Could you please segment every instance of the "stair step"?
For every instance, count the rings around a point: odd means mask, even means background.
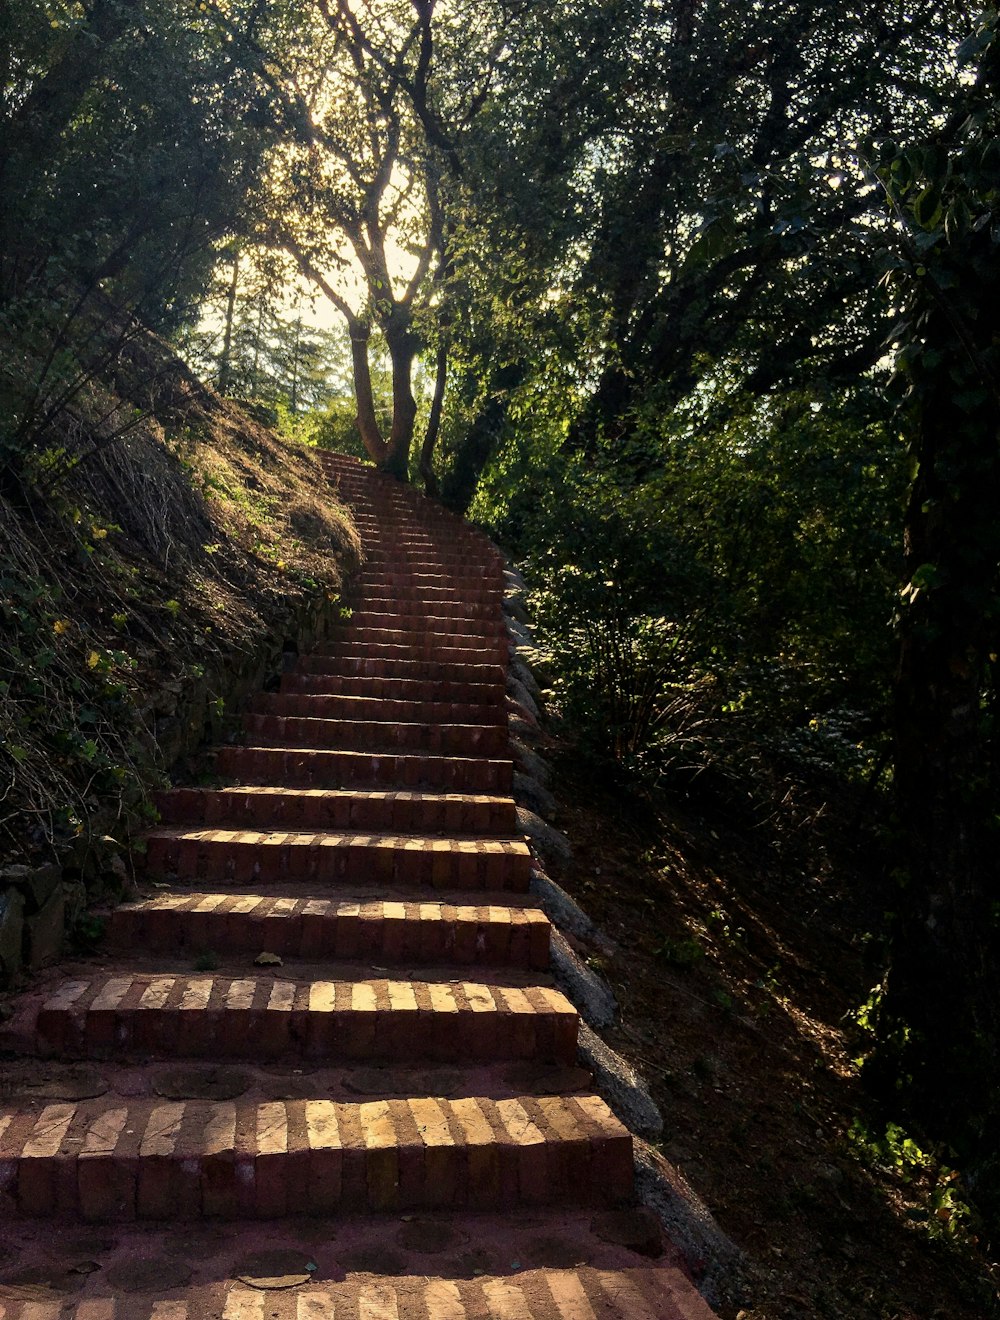
[[[0,1167],[4,1168],[6,1193],[21,1216],[71,1214],[90,1222],[197,1219],[206,1216],[271,1219],[291,1215],[462,1207],[495,1209],[544,1204],[607,1205],[625,1201],[633,1191],[632,1137],[596,1095],[501,1100],[416,1098],[344,1104],[322,1099],[265,1102],[135,1101],[113,1109],[99,1100],[44,1105],[41,1112],[0,1107]]]
[[[493,706],[503,706],[506,690],[501,670],[496,670],[496,680],[489,682],[441,679],[326,674],[305,672],[300,669],[281,675],[281,693],[331,694],[371,699]]]
[[[331,661],[347,674],[353,668],[366,674],[372,666],[375,673],[383,672],[383,665],[393,664],[392,674],[397,672],[397,665],[410,665],[410,673],[427,673],[427,666],[435,665],[434,677],[468,677],[469,669],[500,667],[508,653],[507,643],[493,647],[446,647],[442,645],[402,645],[347,638],[324,648],[319,648],[298,660],[300,664],[307,663],[311,669]],[[445,671],[439,668],[445,664]]]
[[[438,636],[416,633],[402,629],[398,630],[346,627],[337,640],[317,647],[310,654],[325,655],[370,655],[387,658],[416,659],[430,659],[471,663],[497,663],[507,656],[509,644],[506,636],[493,638],[447,634]]]
[[[295,673],[306,674],[341,674],[345,676],[363,676],[367,678],[410,678],[427,682],[438,681],[484,684],[505,688],[505,671],[493,655],[486,660],[466,654],[465,659],[419,659],[372,654],[350,654],[343,648],[337,655],[328,655],[315,652],[298,657]]]
[[[410,616],[421,618],[429,614],[439,618],[473,621],[493,619],[498,611],[495,602],[463,602],[454,600],[446,590],[438,588],[433,596],[428,592],[406,595],[394,592],[386,588],[370,588],[363,593],[353,593],[354,619],[367,612],[378,614],[392,614],[399,620]]]
[[[444,983],[402,980],[304,981],[267,976],[251,977],[125,974],[66,982],[39,1008],[34,1029],[37,1051],[47,1057],[119,1059],[136,1053],[199,1058],[268,1061],[291,1058],[331,1062],[383,1061],[393,1063],[463,1059],[487,1062],[521,1059],[570,1064],[576,1057],[577,1010],[557,991],[546,987],[509,987],[464,982]]]
[[[405,570],[388,571],[380,566],[369,566],[361,569],[355,580],[362,586],[383,586],[393,589],[408,589],[419,591],[426,589],[445,591],[454,599],[487,602],[502,599],[502,584],[472,574],[464,583],[452,575],[437,570],[421,571],[410,566]]]
[[[372,792],[325,789],[299,789],[249,785],[229,788],[178,788],[156,794],[155,802],[163,823],[217,826],[236,828],[264,826],[296,830],[305,828],[426,834],[509,835],[518,833],[515,803],[508,797],[468,794],[438,794],[406,791]]]
[[[353,720],[293,715],[248,713],[243,720],[249,739],[259,746],[273,745],[375,751],[379,752],[412,751],[471,756],[500,756],[508,749],[508,732],[503,724],[404,723],[392,720],[358,719]]]
[[[543,970],[549,966],[550,922],[539,909],[492,905],[480,906],[376,899],[360,901],[240,893],[169,893],[118,907],[109,916],[106,937],[108,944],[119,949],[270,952],[286,957],[351,960],[362,958],[374,964],[406,963],[506,966]]]
[[[339,694],[295,693],[287,692],[264,694],[254,699],[249,708],[249,714],[328,719],[346,721],[384,722],[461,725],[507,724],[504,702],[479,703],[416,701]]]
[[[369,629],[400,634],[416,633],[435,639],[450,636],[487,640],[504,635],[503,622],[495,617],[483,617],[471,620],[467,618],[425,611],[421,613],[404,614],[394,611],[389,607],[382,610],[369,607],[355,609],[348,624],[351,635],[361,635]]]
[[[501,891],[505,889],[526,890],[530,878],[531,856],[524,839],[467,838],[359,833],[266,833],[252,830],[163,828],[147,834],[145,866],[150,875],[176,874],[190,880],[205,879],[243,883],[259,880],[311,880],[317,883],[383,883]]]
[[[477,793],[510,793],[513,781],[513,765],[509,760],[397,753],[393,754],[301,748],[277,748],[235,745],[218,748],[215,754],[215,770],[220,776],[248,784],[304,786],[322,788],[372,788],[380,786],[408,789],[428,788]]]
[[[302,1320],[306,1316],[355,1320],[484,1320],[568,1320],[716,1320],[682,1270],[665,1262],[634,1264],[635,1257],[603,1267],[546,1267],[544,1263],[509,1273],[463,1275],[460,1265],[429,1277],[421,1268],[427,1256],[416,1255],[407,1273],[376,1276],[353,1272],[340,1281],[318,1269],[306,1290],[260,1291],[225,1278],[218,1268],[209,1276],[200,1268],[204,1280],[180,1290],[167,1281],[158,1288],[129,1296],[126,1304],[109,1297],[61,1298],[50,1303],[4,1298],[6,1320],[200,1320],[247,1320]],[[316,1242],[331,1243],[364,1261],[385,1253],[387,1229],[382,1215],[369,1220],[326,1222],[316,1235]],[[218,1220],[212,1226],[212,1240],[218,1242],[227,1227],[239,1236],[222,1244],[220,1255],[227,1263],[247,1259],[246,1237],[262,1227]],[[479,1243],[508,1241],[508,1221],[487,1225],[464,1212],[458,1233],[471,1231]],[[135,1273],[127,1252],[137,1245],[132,1242],[96,1253],[106,1273]],[[131,1231],[141,1235],[145,1256],[167,1259],[177,1250],[173,1240],[147,1243],[158,1226],[147,1224]],[[579,1260],[609,1249],[601,1241],[580,1234]],[[282,1237],[285,1257],[295,1261],[295,1249],[303,1250],[293,1230]],[[565,1244],[564,1214],[558,1210],[550,1240]],[[538,1246],[529,1238],[522,1251],[515,1246],[506,1253],[515,1261]],[[428,1219],[430,1230],[448,1239],[448,1226]],[[394,1230],[405,1248],[408,1222]],[[280,1227],[271,1220],[265,1230],[270,1235]],[[326,1252],[318,1246],[311,1251],[322,1259]],[[557,1259],[565,1259],[566,1245]]]
[[[500,569],[500,561],[476,556],[473,563],[469,549],[463,548],[457,550],[438,548],[427,551],[415,548],[409,551],[394,545],[383,549],[375,548],[366,553],[365,564],[366,568],[398,567],[418,571],[442,572],[472,582]]]

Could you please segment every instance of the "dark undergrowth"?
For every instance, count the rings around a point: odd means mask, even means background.
[[[748,1259],[743,1299],[722,1314],[728,1320],[891,1320],[980,1320],[1000,1314],[1000,1282],[987,1234],[948,1154],[887,1123],[859,1080],[859,1062],[868,1045],[862,1007],[881,968],[886,910],[892,899],[867,798],[826,800],[799,780],[795,801],[772,794],[770,811],[732,812],[727,795],[696,785],[689,793],[649,791],[583,763],[576,749],[558,755],[556,780],[563,804],[559,822],[573,840],[576,859],[560,879],[617,943],[618,953],[601,965],[622,1004],[621,1023],[608,1037],[646,1076],[666,1122],[662,1151],[685,1175]]]

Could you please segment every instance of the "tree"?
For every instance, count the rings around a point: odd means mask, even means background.
[[[869,272],[882,219],[868,179],[855,160],[865,133],[879,130],[910,137],[946,102],[946,69],[953,28],[929,6],[864,4],[848,10],[799,2],[736,9],[718,1],[698,6],[680,0],[672,5],[646,5],[634,37],[637,56],[625,114],[602,145],[596,201],[579,280],[581,296],[594,300],[603,366],[571,433],[571,443],[590,453],[605,437],[611,446],[628,436],[636,409],[654,393],[661,409],[669,409],[696,389],[712,363],[726,364],[723,373],[742,397],[815,378],[848,381],[879,363],[886,324]]]
[[[261,166],[261,143],[270,130],[262,116],[264,83],[231,59],[226,41],[215,24],[181,0],[163,6],[147,0],[96,0],[49,22],[48,7],[32,0],[25,27],[4,33],[11,88],[1,135],[4,201],[0,232],[0,330],[18,342],[25,357],[8,360],[0,385],[3,421],[0,445],[7,475],[43,443],[55,420],[73,408],[76,397],[110,368],[140,323],[168,331],[185,321],[212,266],[215,240],[240,229],[242,208]]]
[[[406,479],[418,408],[413,389],[414,361],[426,338],[420,322],[433,314],[435,282],[427,278],[436,262],[438,275],[444,269],[445,225],[442,209],[441,155],[453,151],[431,110],[431,87],[437,75],[439,45],[434,0],[411,4],[351,6],[343,0],[332,5],[323,1],[308,78],[308,125],[285,160],[275,157],[272,182],[295,202],[292,210],[275,208],[269,219],[268,241],[290,253],[302,274],[320,288],[346,320],[351,340],[358,427],[368,453],[385,471]],[[370,340],[376,326],[384,339],[392,366],[392,417],[388,436],[380,428],[371,381]],[[360,277],[353,288],[338,285],[336,273],[350,266],[342,246],[346,243]],[[446,358],[439,356],[437,395],[443,390]],[[429,447],[433,446],[439,408],[432,411]],[[288,98],[302,100],[300,87],[289,85]]]
[[[906,387],[903,411],[914,475],[905,509],[905,575],[897,623],[899,659],[895,681],[894,748],[900,891],[891,956],[879,1017],[881,1038],[872,1073],[886,1085],[891,1101],[960,1153],[992,1213],[1000,1213],[1000,898],[995,878],[1000,798],[996,665],[1000,646],[1000,322],[1000,148],[1000,42],[994,5],[962,50],[972,85],[956,88],[955,105],[944,129],[910,150],[883,145],[881,174],[899,240],[886,278],[902,314],[894,330],[897,368]]]

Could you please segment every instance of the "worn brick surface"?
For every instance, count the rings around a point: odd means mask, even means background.
[[[435,1257],[379,1276],[382,1236],[421,1215],[505,1215],[501,1235],[525,1216],[557,1216],[630,1203],[634,1193],[631,1137],[598,1095],[429,1094],[417,1089],[374,1099],[366,1075],[474,1065],[493,1078],[512,1060],[557,1067],[576,1062],[578,1014],[549,981],[549,920],[525,900],[532,858],[517,826],[506,732],[505,671],[509,649],[501,619],[502,557],[459,519],[350,459],[320,457],[354,508],[367,553],[348,615],[331,643],[301,656],[245,713],[246,741],[216,749],[211,768],[228,785],[175,788],[157,797],[162,822],[145,840],[144,894],[109,914],[105,965],[90,975],[77,969],[23,1000],[8,1037],[51,1059],[99,1059],[108,1092],[79,1100],[10,1095],[0,1101],[0,1191],[10,1227],[36,1220],[117,1224],[111,1250],[141,1261],[151,1234],[206,1217],[216,1223],[185,1284],[120,1295],[102,1263],[71,1294],[0,1292],[0,1320],[437,1320],[709,1320],[712,1314],[671,1262],[626,1269],[624,1249],[588,1244],[579,1258],[612,1253],[600,1268],[513,1268],[451,1275]],[[235,1243],[286,1240],[298,1216],[332,1216],[340,1226],[314,1235],[317,1246],[366,1232],[372,1262],[277,1292],[249,1288],[234,1277]],[[231,1062],[274,1081],[218,1098],[144,1083],[146,1062],[181,1065],[224,1080]],[[338,1099],[317,1080],[345,1068]],[[253,962],[264,948],[283,960],[263,973]],[[205,949],[224,970],[194,971]],[[504,1246],[499,1261],[524,1254]],[[132,1080],[115,1089],[117,1068]]]
[[[66,1211],[89,1221],[182,1220],[201,1216],[276,1218],[297,1214],[461,1207],[497,1209],[521,1203],[611,1205],[627,1200],[631,1186],[605,1175],[614,1162],[613,1152],[601,1159],[603,1144],[612,1151],[629,1137],[602,1101],[587,1096],[587,1114],[559,1100],[451,1100],[427,1096],[346,1104],[317,1100],[259,1102],[148,1101],[110,1107],[98,1101],[47,1105],[7,1153],[6,1191],[21,1214],[47,1218]]]

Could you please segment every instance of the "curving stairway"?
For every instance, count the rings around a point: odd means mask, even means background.
[[[356,516],[367,556],[338,642],[300,657],[277,693],[260,695],[245,717],[246,741],[214,752],[216,783],[167,791],[146,847],[140,898],[113,911],[99,956],[65,965],[20,998],[0,1041],[6,1052],[0,1098],[0,1320],[327,1320],[709,1320],[713,1313],[633,1211],[632,1139],[576,1065],[577,1011],[551,983],[548,920],[529,899],[530,851],[517,833],[505,715],[507,643],[501,617],[502,565],[497,551],[461,521],[354,460],[328,455],[328,472]]]

